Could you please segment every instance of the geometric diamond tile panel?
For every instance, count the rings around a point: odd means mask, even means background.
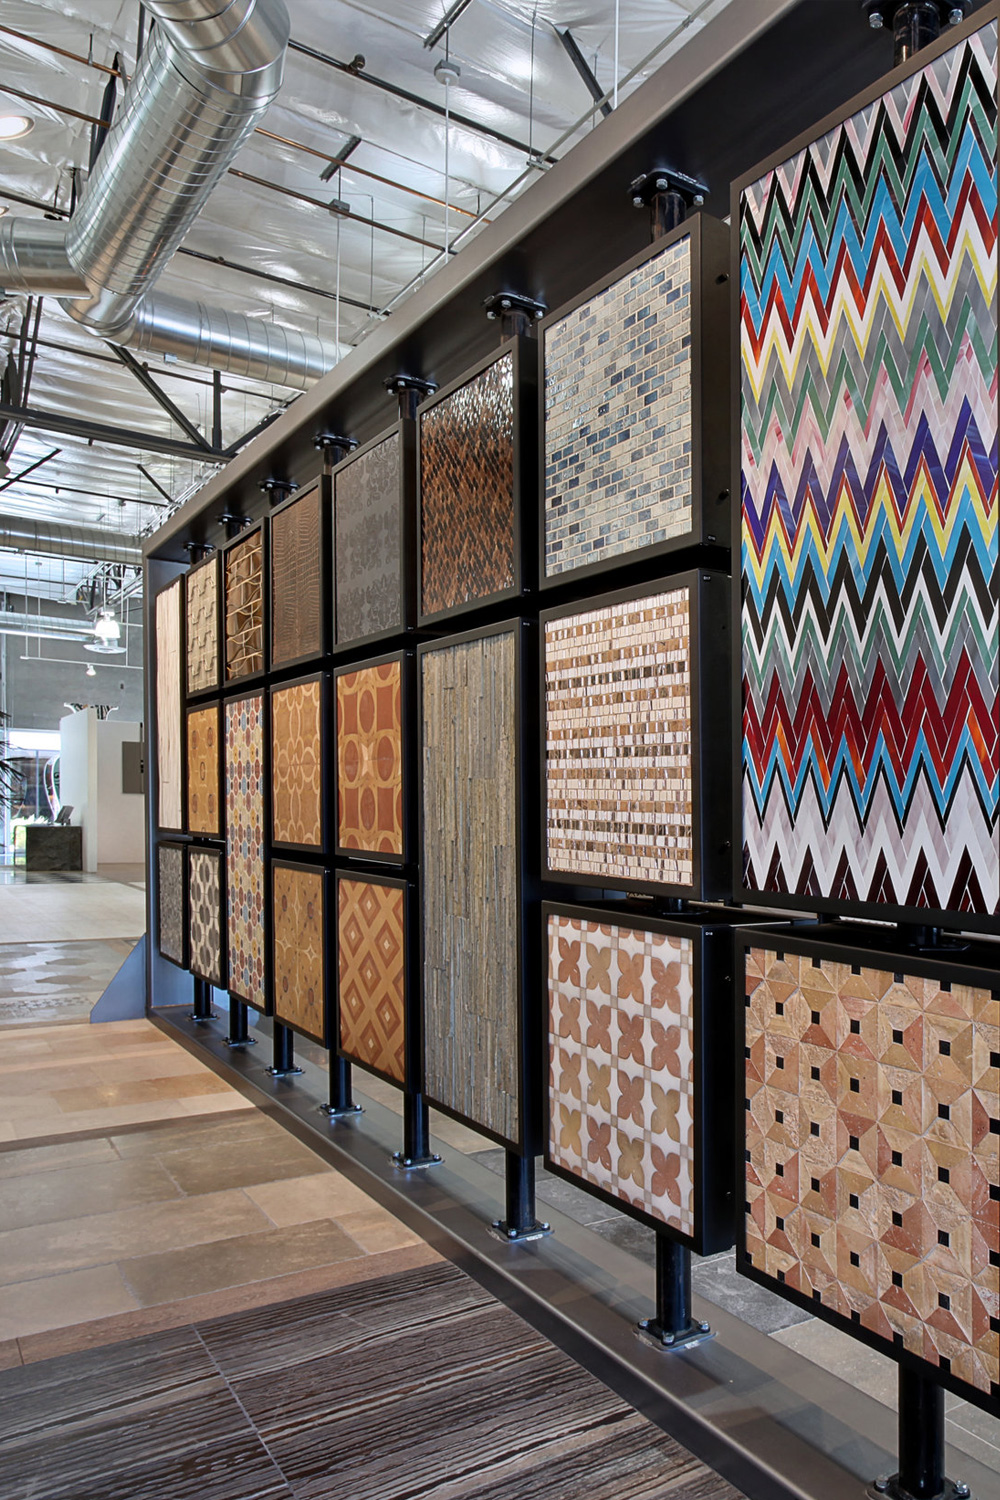
[[[221,805],[219,792],[220,760],[219,734],[220,730],[220,709],[216,703],[208,707],[189,711],[187,718],[187,777],[188,831],[209,836],[219,836],[221,832]]]
[[[222,851],[190,847],[188,899],[190,948],[189,965],[192,972],[217,987],[224,988],[228,979],[222,967],[223,952],[222,931]]]
[[[343,876],[338,879],[338,987],[340,1046],[345,1055],[401,1083],[405,1082],[405,893],[401,888]]]
[[[988,916],[1000,909],[1000,732],[1000,607],[997,596],[997,25],[992,21],[748,187],[741,194],[743,828],[745,884],[751,890],[866,904],[917,907]]]
[[[997,1330],[1000,1316],[1000,1161],[1000,996],[988,990],[786,951],[752,948],[746,955],[746,1248],[756,1271],[812,1299],[817,1309],[845,1317],[888,1345],[904,1348],[982,1393],[1000,1395]]]
[[[229,989],[241,999],[259,1008],[266,1007],[264,944],[264,878],[265,874],[264,811],[264,702],[260,693],[226,703],[225,773]]]
[[[380,853],[401,858],[403,853],[403,804],[401,698],[401,663],[398,658],[373,667],[363,667],[337,676],[338,816],[338,844],[345,849]]]
[[[272,807],[273,839],[278,842],[322,847],[323,837],[323,684],[320,678],[272,689]]]
[[[546,621],[544,629],[545,710],[548,865],[552,870],[606,877],[612,885],[616,880],[638,880],[690,886],[693,880],[691,645],[691,589],[686,587]]]
[[[550,1158],[554,1164],[689,1236],[694,1235],[694,1167],[695,1145],[692,956],[691,939],[549,914],[547,936],[548,954]]]
[[[189,694],[205,691],[218,686],[219,673],[218,590],[219,566],[217,557],[189,572],[185,579],[186,615],[187,688]]]
[[[324,918],[324,874],[322,870],[287,865],[274,861],[273,868],[274,976],[274,1013],[276,1021],[293,1026],[323,1045],[327,1045],[326,1008],[326,978]]]
[[[687,236],[658,253],[545,330],[545,571],[548,578],[590,563],[629,553],[690,531],[692,514],[691,241]]]

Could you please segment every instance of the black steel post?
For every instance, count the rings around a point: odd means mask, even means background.
[[[230,996],[229,1007],[229,1034],[226,1039],[226,1045],[232,1048],[255,1045],[257,1039],[250,1036],[248,1026],[248,1007],[242,1002]]]
[[[656,1313],[655,1318],[641,1321],[638,1329],[666,1350],[690,1347],[712,1336],[709,1324],[695,1320],[692,1309],[691,1268],[691,1252],[664,1233],[656,1231]]]
[[[513,336],[533,337],[535,324],[548,312],[547,304],[523,294],[514,292],[499,292],[486,298],[483,304],[488,320],[500,322],[501,340],[505,341]]]
[[[314,436],[314,447],[322,453],[326,475],[358,446],[358,440],[353,438],[322,430]]]
[[[329,1068],[329,1102],[319,1107],[331,1119],[336,1119],[355,1116],[363,1112],[362,1107],[353,1101],[351,1064],[331,1050]]]
[[[899,66],[938,38],[944,25],[958,25],[971,11],[971,0],[863,0],[863,7],[872,29],[878,30],[891,25],[894,45],[894,66]]]
[[[195,977],[193,983],[193,1009],[189,1016],[190,1020],[201,1023],[217,1018],[217,1013],[213,1011],[211,1001],[211,986],[206,980]]]
[[[898,1477],[899,1489],[916,1500],[934,1500],[945,1491],[945,1404],[944,1391],[935,1381],[900,1365],[898,1376],[898,1447],[900,1467]]]
[[[535,1164],[533,1156],[523,1156],[512,1150],[506,1150],[505,1186],[506,1219],[493,1221],[493,1229],[502,1237],[510,1241],[539,1238],[552,1232],[549,1224],[537,1219],[535,1213]]]
[[[399,405],[399,416],[404,419],[415,419],[418,404],[438,389],[437,383],[401,373],[387,378],[384,382],[384,387],[389,394],[397,397]]]
[[[266,1070],[270,1076],[279,1078],[301,1074],[303,1070],[294,1064],[294,1035],[291,1029],[274,1021],[272,1029],[273,1051],[272,1056],[272,1065]]]
[[[642,175],[630,184],[629,192],[636,207],[646,206],[649,210],[651,240],[655,241],[684,222],[690,207],[701,207],[709,190],[699,182],[673,170],[659,169]]]
[[[393,1154],[392,1159],[395,1165],[405,1169],[419,1169],[438,1164],[442,1161],[441,1156],[431,1150],[430,1141],[428,1105],[421,1093],[406,1091],[403,1098],[404,1142],[402,1151]]]
[[[260,483],[259,488],[268,497],[269,503],[273,506],[280,505],[298,489],[299,485],[297,481],[272,477]]]

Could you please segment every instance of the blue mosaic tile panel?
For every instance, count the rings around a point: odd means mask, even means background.
[[[545,407],[545,572],[548,578],[614,556],[624,555],[688,532],[692,522],[691,242],[683,237],[544,330]]]

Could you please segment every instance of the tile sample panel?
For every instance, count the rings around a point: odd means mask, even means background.
[[[272,723],[272,821],[274,841],[321,848],[323,843],[323,684],[319,678],[272,690],[271,699]]]
[[[306,657],[319,657],[323,650],[323,560],[320,487],[316,486],[306,494],[272,516],[270,532],[271,608],[271,666],[277,666]]]
[[[190,847],[189,851],[188,892],[189,936],[189,967],[193,973],[219,988],[226,988],[227,974],[224,967],[222,892],[223,856],[221,851]]]
[[[422,568],[422,611],[426,616],[512,587],[515,582],[514,541],[515,506],[514,483],[514,355],[509,352],[452,394],[420,414],[420,492]]]
[[[220,711],[217,703],[207,707],[189,711],[187,718],[187,778],[188,832],[218,837],[221,833],[220,762]]]
[[[198,693],[216,688],[219,683],[219,606],[218,591],[219,569],[217,557],[213,557],[208,563],[193,569],[186,575],[186,623],[187,693]]]
[[[746,1249],[755,1271],[814,1301],[816,1314],[836,1313],[875,1337],[937,1365],[949,1360],[951,1376],[982,1393],[1000,1395],[996,1320],[1000,1314],[1000,1229],[998,1223],[1000,1124],[1000,1001],[995,992],[829,959],[754,948],[746,954],[746,1200]]]
[[[695,1150],[693,968],[692,943],[687,938],[549,914],[547,927],[549,1032],[549,1156],[554,1164],[690,1237],[695,1233],[694,1170]]]
[[[227,681],[262,671],[264,667],[264,596],[262,531],[258,529],[244,540],[234,545],[225,555],[225,656]]]
[[[180,845],[160,844],[157,850],[158,872],[158,938],[160,954],[179,965],[184,965],[185,953],[184,865],[185,851]]]
[[[322,1045],[326,1045],[326,972],[324,926],[324,873],[320,870],[288,865],[275,861],[272,866],[274,927],[274,1014],[276,1020],[304,1032]]]
[[[183,827],[182,777],[181,660],[181,580],[179,579],[158,593],[155,602],[158,826],[179,831]]]
[[[694,877],[691,646],[692,603],[688,586],[547,621],[544,633],[547,839],[549,869],[607,878],[609,883],[639,881],[691,886]]]
[[[336,638],[340,644],[401,627],[401,468],[402,456],[400,434],[395,432],[338,470],[334,476],[335,496]]]
[[[991,22],[748,187],[740,194],[743,740],[743,864],[746,889],[835,903],[917,907],[988,916],[1000,907],[1000,738],[997,734],[1000,630],[997,590],[997,219],[996,22]]]
[[[401,662],[397,660],[341,674],[336,677],[338,784],[338,845],[346,849],[380,853],[401,859],[403,854],[403,793],[401,703]]]
[[[366,880],[341,876],[338,880],[338,988],[340,1049],[345,1055],[401,1083],[405,1082],[405,973],[406,931],[405,890]]]
[[[264,699],[258,694],[226,703],[225,772],[229,989],[237,996],[260,1009],[266,1009],[264,919],[265,841],[264,810]]]
[[[692,527],[692,295],[691,240],[683,237],[544,330],[545,573],[549,577],[685,534]]]
[[[420,653],[422,692],[423,862],[423,982],[426,1091],[431,1098],[509,1141],[519,1136],[518,1021],[519,1010],[515,734],[516,648],[514,632],[506,631]]]

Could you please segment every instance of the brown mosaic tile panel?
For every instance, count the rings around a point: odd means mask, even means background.
[[[337,676],[338,844],[343,848],[382,853],[403,858],[402,728],[401,721],[401,662],[396,660]]]
[[[420,456],[422,577],[421,594],[423,614],[431,614],[511,588],[515,582],[514,549],[514,354],[508,353],[450,396],[420,415]]]
[[[690,1237],[695,1233],[694,1172],[695,1150],[693,957],[690,939],[549,914],[547,932],[548,960],[550,1159],[556,1165]]]
[[[321,848],[323,843],[323,761],[322,682],[317,679],[274,690],[271,698],[272,720],[272,830],[274,841]]]
[[[180,831],[183,822],[182,778],[181,663],[180,659],[181,583],[180,578],[158,593],[155,602],[157,772],[157,807],[158,827]]]
[[[218,837],[221,833],[220,760],[220,709],[216,703],[204,708],[190,711],[187,716],[187,780],[188,832]]]
[[[403,1084],[405,1080],[405,894],[403,889],[360,879],[341,878],[338,882],[338,987],[340,1046],[345,1055]]]
[[[225,553],[225,644],[226,680],[232,680],[264,670],[264,597],[262,532],[258,530]]]
[[[219,682],[218,595],[218,559],[214,558],[206,564],[190,571],[186,578],[187,689],[190,694],[217,688]]]
[[[754,947],[746,957],[746,1147],[747,1251],[754,1269],[885,1340],[936,1366],[947,1360],[952,1377],[988,1394],[1000,1379],[996,1318],[1000,1317],[1000,1160],[1000,1000],[990,991],[858,965]]]
[[[273,886],[274,1012],[276,1020],[301,1030],[321,1044],[326,1046],[326,971],[324,947],[324,877],[322,871],[286,865],[276,861],[272,864]]]
[[[690,886],[693,879],[693,795],[690,589],[684,587],[546,622],[544,636],[546,723],[546,826],[549,869],[607,878]]]
[[[272,516],[270,536],[271,602],[271,665],[276,666],[310,656],[320,657],[323,646],[323,610],[321,526],[321,498],[318,486]]]
[[[401,627],[401,445],[398,431],[344,466],[335,474],[336,582],[336,635],[339,644]]]

